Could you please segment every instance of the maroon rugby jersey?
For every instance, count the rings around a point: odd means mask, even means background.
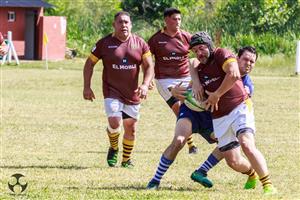
[[[189,50],[189,42],[192,36],[187,32],[183,31],[179,31],[174,37],[168,36],[170,35],[165,34],[163,30],[160,30],[151,37],[148,42],[151,52],[155,57],[155,79],[172,78],[179,78],[189,76],[189,60],[188,56]]]
[[[201,84],[203,85],[204,89],[210,92],[214,92],[218,89],[225,77],[226,73],[223,71],[222,66],[227,60],[233,58],[235,59],[235,55],[227,49],[220,48],[214,49],[213,58],[208,64],[199,64],[198,69],[198,73],[200,80]],[[213,118],[218,118],[228,114],[235,108],[240,104],[247,98],[247,94],[244,88],[241,80],[237,80],[231,89],[221,96],[218,105],[218,111],[214,110],[212,114]]]
[[[140,68],[140,66],[142,63],[143,56],[150,53],[149,47],[145,41],[141,38],[133,34],[129,38],[126,42],[122,42],[115,37],[111,34],[99,40],[94,48],[91,53],[99,59],[102,59],[104,68],[102,76],[103,82],[103,92],[104,98],[115,98],[126,104],[133,105],[140,103],[140,99],[136,92],[134,92],[138,87],[138,79]]]

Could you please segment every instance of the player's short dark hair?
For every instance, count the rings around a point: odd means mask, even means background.
[[[118,19],[116,18],[119,17],[121,15],[125,15],[129,17],[130,19],[130,14],[128,12],[124,11],[119,11],[121,12],[116,13],[114,17],[114,20]]]
[[[238,57],[241,57],[245,51],[247,51],[256,55],[256,61],[258,57],[258,54],[255,48],[256,47],[250,46],[243,46],[245,47],[241,47],[238,51]]]
[[[175,8],[166,8],[164,11],[164,17],[169,17],[174,14],[181,14],[180,10],[179,10]]]

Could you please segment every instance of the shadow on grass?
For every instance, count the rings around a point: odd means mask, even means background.
[[[40,165],[33,165],[23,166],[19,165],[17,166],[0,166],[0,168],[9,169],[72,169],[77,170],[88,169],[91,167],[74,166],[76,165],[66,166],[56,166]]]
[[[107,187],[109,186],[97,187],[87,187],[83,189],[92,190],[105,190],[109,191],[122,190],[127,190],[148,191],[191,191],[191,192],[195,191],[199,191],[200,190],[196,188],[178,187],[180,188],[172,187],[159,187],[159,189],[157,190],[150,190],[146,189],[146,185],[144,186],[140,186],[141,185],[137,186],[115,186]],[[67,189],[72,190],[81,190],[84,188],[74,187],[67,187]]]

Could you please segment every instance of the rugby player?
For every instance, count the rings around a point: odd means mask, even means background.
[[[83,72],[84,76],[84,86],[83,95],[84,99],[92,101],[96,98],[91,88],[91,80],[95,64],[101,59],[103,63],[102,84],[102,88],[104,100],[105,111],[108,119],[107,134],[109,139],[110,145],[107,156],[107,162],[110,167],[116,166],[117,162],[119,149],[118,144],[122,123],[124,128],[123,145],[123,153],[121,166],[127,168],[133,167],[131,156],[134,146],[137,122],[139,117],[139,112],[141,99],[146,99],[150,83],[154,75],[154,66],[148,44],[141,38],[136,35],[131,33],[132,25],[129,13],[122,11],[115,15],[113,24],[114,32],[103,38],[98,41],[92,50],[90,55],[86,60]],[[138,78],[141,65],[144,75],[142,83],[138,87]]]

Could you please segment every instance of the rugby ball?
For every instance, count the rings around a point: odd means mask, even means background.
[[[205,105],[204,101],[201,102],[197,100],[196,99],[194,96],[193,92],[191,88],[189,88],[184,94],[185,98],[184,102],[186,106],[190,109],[194,111],[200,112],[205,111]]]

